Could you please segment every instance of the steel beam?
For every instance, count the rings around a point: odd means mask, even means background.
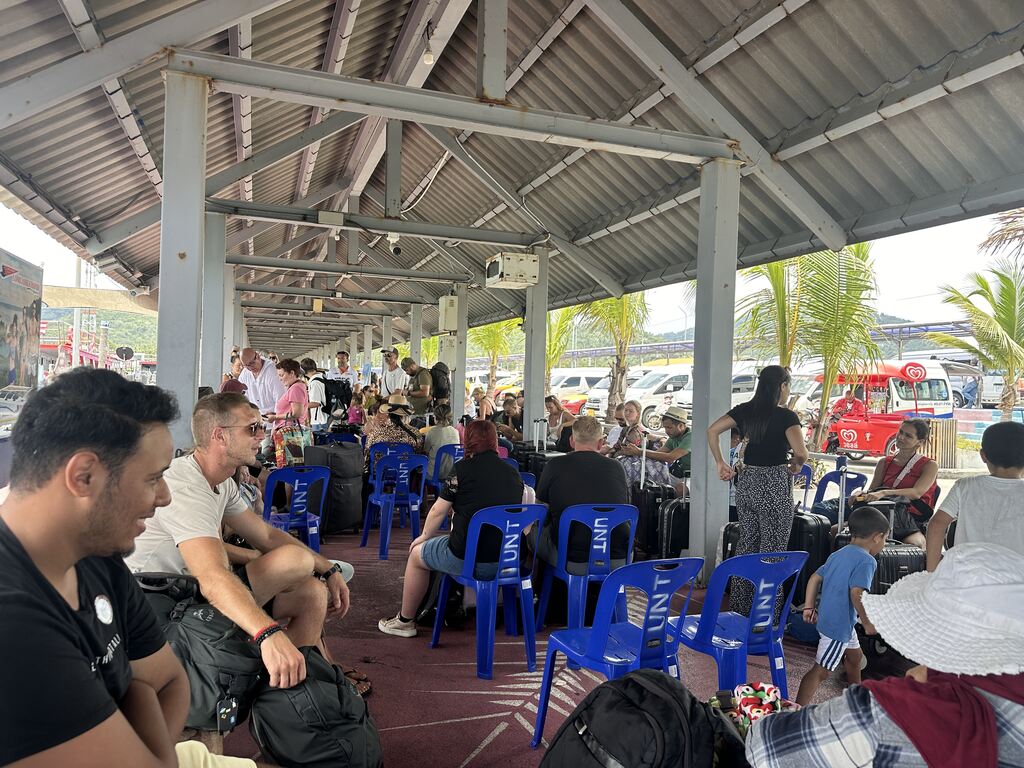
[[[596,264],[592,258],[570,241],[566,233],[560,230],[555,221],[543,214],[536,214],[528,208],[525,202],[518,198],[510,191],[511,185],[498,177],[496,172],[484,169],[446,129],[433,126],[422,126],[428,135],[460,162],[481,182],[506,202],[509,207],[538,224],[540,228],[549,233],[552,243],[558,247],[573,264],[603,287],[611,296],[620,297],[623,293],[623,288],[616,278],[600,266]]]
[[[0,130],[36,115],[105,82],[119,77],[144,64],[159,58],[168,47],[188,44],[283,4],[287,0],[202,0],[186,8],[120,36],[93,50],[74,56],[12,81],[0,89]]]
[[[538,282],[526,289],[526,307],[523,325],[525,336],[524,387],[525,395],[523,425],[524,439],[528,440],[533,437],[534,421],[547,418],[544,406],[545,388],[545,360],[548,302],[549,272],[549,254],[542,249],[538,254]]]
[[[421,359],[423,328],[422,313],[423,305],[412,305],[410,309],[409,323],[410,327],[409,344],[410,342],[410,356],[415,360],[419,361]]]
[[[387,303],[395,303],[413,305],[424,305],[433,303],[417,297],[397,296],[397,295],[382,293],[368,293],[354,292],[342,289],[334,292],[338,298],[350,301],[361,301]]]
[[[364,119],[362,115],[344,112],[339,112],[316,126],[275,144],[207,178],[205,186],[205,196],[213,195],[228,187],[272,166],[294,154],[311,143],[337,133]],[[157,203],[95,234],[83,244],[91,255],[96,255],[160,221],[160,204]],[[266,230],[257,231],[254,226],[241,239],[234,235],[228,242],[228,250]],[[326,190],[319,190],[296,203],[313,205],[329,197],[332,192],[318,196]]]
[[[263,257],[228,254],[227,263],[235,265],[268,270],[297,270],[325,274],[350,275],[359,275],[388,278],[395,277],[421,281],[449,283],[465,283],[470,281],[469,275],[453,273],[427,272],[360,265],[335,264],[328,262],[314,262],[292,259],[268,259]]]
[[[503,102],[506,98],[507,33],[508,19],[508,0],[479,0],[477,12],[477,52],[476,97],[481,100]]]
[[[731,381],[739,210],[740,173],[737,162],[715,161],[703,166],[701,176],[702,186],[697,265],[697,303],[695,311],[694,378],[693,408],[691,418],[695,435],[704,436],[711,423],[731,407],[729,382]],[[692,505],[701,512],[690,517],[690,554],[705,557],[705,563],[714,564],[720,529],[728,523],[728,485],[718,477],[718,470],[707,450],[694,451],[691,487]],[[724,451],[728,451],[727,434],[722,437]],[[709,574],[713,566],[709,565],[704,573]]]
[[[337,298],[337,292],[330,290],[293,286],[275,285],[256,285],[245,283],[235,283],[235,291],[243,293],[262,293],[284,295],[293,295],[326,298]]]
[[[452,410],[452,423],[458,423],[465,411],[465,396],[466,368],[468,337],[468,309],[467,286],[463,284],[455,286],[455,294],[458,300],[457,324],[455,354],[455,366],[451,373],[451,391],[450,406]]]
[[[641,19],[631,0],[588,0],[588,6],[595,15],[618,36],[625,46],[673,89],[689,113],[707,130],[739,140],[739,158],[755,168],[754,173],[794,215],[815,232],[832,250],[839,250],[847,243],[847,233],[782,165],[773,159],[748,129],[714,96]]]
[[[204,222],[203,187],[205,167],[208,88],[203,78],[179,73],[168,73],[165,82],[165,115],[164,146],[165,170],[160,252],[160,279],[157,352],[160,363],[157,373],[157,383],[177,396],[181,415],[170,427],[176,448],[186,448],[192,445],[190,415],[197,399],[202,283],[204,252]]]
[[[204,246],[202,280],[201,328],[199,352],[199,383],[218,390],[227,360],[223,357],[224,337],[224,294],[225,252],[224,248],[226,222],[224,217],[214,214],[206,214],[204,224]]]
[[[402,120],[389,119],[386,123],[386,141],[385,204],[385,217],[391,219],[399,219],[401,212],[401,160],[403,125]]]
[[[236,94],[232,96],[232,107],[237,161],[242,162],[251,156],[253,147],[252,130],[252,108],[251,97]],[[251,19],[247,19],[228,29],[229,55],[242,59],[251,59],[252,42]],[[252,201],[252,176],[248,175],[239,181],[239,196],[246,201]],[[250,241],[247,247],[252,247]]]
[[[313,312],[313,304],[288,304],[251,300],[240,302],[243,308],[299,311],[304,312]],[[329,308],[325,307],[323,315],[328,313],[350,315],[363,315],[382,316],[391,314],[390,310],[382,310],[363,307],[354,308],[333,306]]]
[[[709,158],[733,158],[738,147],[734,140],[635,126],[626,126],[577,115],[484,103],[472,98],[414,88],[326,74],[261,62],[244,62],[220,55],[177,49],[169,53],[167,66],[170,71],[187,71],[210,78],[213,90],[226,93],[244,93],[276,100],[335,109],[347,109],[370,115],[475,131],[513,138],[565,146],[584,147],[633,156],[698,164]]]
[[[227,245],[228,251],[235,249],[247,240],[252,239],[278,225],[277,222],[258,221],[240,231],[228,236]],[[303,199],[297,202],[297,206],[313,206],[331,197],[347,187],[347,181],[339,180],[327,185],[312,192]]]

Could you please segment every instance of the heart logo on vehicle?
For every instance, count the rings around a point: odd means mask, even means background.
[[[857,438],[857,434],[855,430],[843,429],[845,430],[840,430],[839,435],[841,442],[847,447],[856,447]]]

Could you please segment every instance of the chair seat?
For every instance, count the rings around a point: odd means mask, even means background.
[[[557,646],[558,650],[577,661],[592,662],[615,667],[632,665],[639,658],[637,653],[642,635],[641,627],[628,622],[609,624],[608,637],[604,655],[601,659],[587,659],[586,651],[593,628],[556,630],[549,635],[549,645]]]
[[[290,513],[272,513],[269,522],[275,527],[299,526],[303,527],[310,525],[318,524],[320,519],[318,515],[307,513],[304,522],[301,518],[291,519]]]
[[[740,637],[746,630],[746,617],[734,612],[721,612],[718,617],[710,646],[717,650],[731,651],[741,649],[744,645],[743,641],[733,638]],[[688,646],[698,650],[704,650],[705,643],[698,644],[694,640],[700,620],[700,615],[691,615],[685,617],[682,623],[681,641]],[[676,619],[670,619],[670,624],[675,628],[678,623]]]

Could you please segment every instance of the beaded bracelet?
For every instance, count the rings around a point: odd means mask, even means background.
[[[261,645],[265,640],[277,632],[283,631],[283,627],[279,624],[275,622],[261,630],[252,637],[252,642],[257,645]]]

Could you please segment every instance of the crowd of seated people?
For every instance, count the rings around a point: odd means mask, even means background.
[[[261,488],[251,475],[270,415],[297,418],[299,375],[283,362],[284,407],[262,412],[239,391],[200,399],[191,417],[195,450],[174,460],[168,424],[177,414],[172,397],[103,370],[72,371],[30,397],[14,431],[11,494],[0,510],[0,590],[5,607],[0,646],[9,662],[0,668],[0,719],[21,738],[0,743],[0,764],[252,767],[252,761],[210,755],[196,742],[176,746],[188,704],[188,684],[129,571],[188,573],[197,579],[203,596],[251,637],[278,625],[258,646],[272,687],[290,687],[306,676],[300,646],[321,645],[325,619],[346,614],[350,600],[344,568],[265,523],[259,514]],[[990,475],[958,481],[926,528],[929,572],[907,576],[882,596],[863,594],[862,607],[868,622],[898,651],[920,663],[908,676],[852,685],[836,699],[758,720],[748,735],[747,757],[754,766],[849,765],[995,765],[1024,766],[1024,463],[1024,425],[1010,422],[988,428],[981,447]],[[435,459],[440,446],[463,443],[466,457],[440,472],[449,475],[408,552],[401,604],[377,625],[381,632],[407,638],[417,634],[413,615],[427,591],[431,572],[462,573],[467,532],[474,513],[488,506],[520,504],[526,499],[520,473],[498,456],[499,426],[488,418],[469,422],[461,440],[445,403],[433,407],[434,424],[422,435],[408,424],[412,409],[404,395],[396,394],[367,414],[367,449],[381,442],[405,442]],[[663,415],[664,445],[639,428],[639,407],[627,402],[620,425],[606,439],[602,423],[592,417],[568,418],[548,402],[548,437],[567,437],[570,453],[549,460],[537,482],[537,500],[549,507],[545,526],[525,539],[542,568],[557,563],[559,517],[570,505],[628,503],[630,482],[646,452],[646,475],[656,483],[663,473],[683,496],[691,445],[686,412],[672,407]],[[880,461],[867,500],[902,491],[907,500],[925,498],[934,481],[917,424],[907,421],[892,466]],[[501,534],[484,529],[475,560],[479,578],[496,572]],[[587,567],[588,531],[572,529],[566,554],[570,571]],[[626,530],[619,528],[610,539],[613,568],[626,561]],[[513,429],[520,409],[514,396],[503,403],[504,427]],[[225,530],[244,537],[247,548],[223,543]],[[944,553],[945,532],[956,521],[955,546]]]

